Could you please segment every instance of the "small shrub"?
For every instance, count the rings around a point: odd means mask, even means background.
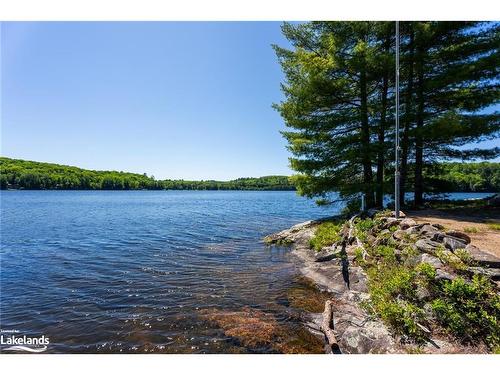
[[[442,246],[439,246],[436,251],[436,255],[441,261],[454,269],[458,271],[463,271],[467,268],[465,263],[459,257]]]
[[[467,265],[472,266],[474,265],[474,261],[472,257],[468,251],[464,249],[456,249],[454,253],[463,263]]]
[[[363,249],[359,247],[357,247],[354,252],[355,259],[358,264],[360,264],[364,262],[363,255]]]
[[[395,263],[396,261],[395,253],[395,249],[392,247],[384,245],[379,245],[374,248],[373,254],[374,256],[383,258],[384,262],[391,263]]]
[[[340,240],[340,235],[341,225],[331,222],[326,222],[319,225],[313,237],[309,242],[310,247],[319,252],[323,247],[329,246]]]
[[[434,280],[436,276],[436,271],[433,266],[427,263],[420,263],[416,268],[416,272],[420,275],[425,277],[428,280]]]
[[[413,339],[417,342],[423,342],[426,336],[422,330],[416,323],[424,320],[424,313],[422,309],[406,301],[388,301],[379,305],[380,315],[382,319],[391,325],[391,326],[397,333],[405,335]]]
[[[362,242],[366,242],[367,240],[367,233],[375,226],[375,222],[372,219],[368,218],[366,219],[357,221],[355,224],[356,235]]]
[[[434,300],[431,305],[440,323],[451,333],[463,341],[472,342],[479,340],[484,339],[485,343],[493,350],[500,347],[500,298],[486,278],[479,275],[475,275],[470,283],[461,278],[458,278],[452,281],[445,281],[442,285],[442,293],[441,297]]]
[[[489,223],[488,226],[491,229],[498,231],[500,231],[500,223]]]
[[[465,227],[464,230],[465,233],[478,233],[478,229],[475,227]]]

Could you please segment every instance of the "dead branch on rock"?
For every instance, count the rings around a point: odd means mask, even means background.
[[[323,313],[323,317],[321,327],[320,327],[325,336],[332,353],[340,353],[340,348],[335,337],[334,333],[333,314],[333,310],[332,306],[333,302],[330,300],[325,301],[325,308]]]

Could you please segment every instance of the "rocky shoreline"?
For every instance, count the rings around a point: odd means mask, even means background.
[[[397,332],[370,308],[371,300],[368,275],[363,265],[367,258],[374,257],[367,250],[390,243],[394,248],[395,258],[402,262],[402,252],[411,249],[412,255],[404,258],[404,262],[412,262],[416,265],[426,263],[435,270],[434,282],[451,281],[459,277],[470,278],[477,274],[489,279],[497,295],[500,281],[500,259],[473,246],[468,235],[457,231],[447,230],[441,225],[429,223],[417,224],[413,219],[405,217],[396,220],[390,213],[371,211],[360,216],[356,215],[343,223],[339,241],[316,251],[311,248],[310,242],[319,226],[326,221],[341,220],[339,217],[305,222],[266,237],[265,242],[269,244],[290,246],[292,252],[300,261],[300,272],[314,283],[318,288],[331,294],[331,300],[325,306],[325,311],[331,307],[330,333],[324,323],[325,313],[321,314],[308,313],[306,325],[315,333],[322,332],[325,339],[325,352],[358,353],[484,353],[492,352],[482,343],[473,344],[462,342],[438,327],[427,327],[417,321],[415,323],[425,339],[423,343],[416,343]],[[366,218],[376,224],[361,237],[355,223],[362,218]],[[422,304],[429,298],[423,290],[421,300]],[[463,254],[467,254],[467,263],[463,259]],[[329,333],[333,335],[329,340]]]

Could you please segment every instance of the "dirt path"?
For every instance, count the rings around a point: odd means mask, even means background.
[[[415,220],[419,223],[427,222],[438,223],[444,226],[448,230],[452,229],[464,232],[470,236],[473,244],[479,248],[500,257],[500,231],[491,228],[489,224],[496,223],[500,223],[500,211],[476,212],[469,212],[466,210],[458,213],[456,209],[452,212],[428,209],[429,210],[412,211],[408,211],[407,215]]]

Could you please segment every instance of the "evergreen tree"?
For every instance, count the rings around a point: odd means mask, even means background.
[[[382,205],[385,185],[394,178],[385,170],[393,171],[394,117],[394,22],[312,22],[297,25],[283,24],[282,31],[294,48],[288,49],[274,46],[285,75],[285,82],[281,85],[286,99],[275,107],[283,117],[288,128],[283,134],[293,155],[290,159],[291,167],[300,174],[293,177],[299,193],[308,197],[325,196],[328,192],[337,191],[345,198],[352,198],[361,192],[365,195],[368,207]],[[412,181],[415,194],[415,205],[422,205],[425,169],[442,160],[457,158],[465,159],[490,158],[499,154],[499,148],[465,150],[459,147],[470,143],[497,137],[500,131],[498,113],[485,114],[484,110],[499,101],[498,81],[499,59],[498,48],[500,44],[498,23],[460,22],[413,22],[401,22],[401,95],[402,99],[401,164],[401,199]]]
[[[282,28],[284,34],[293,44],[294,50],[274,46],[287,80],[282,86],[286,99],[275,106],[291,130],[283,132],[293,156],[290,160],[292,168],[301,173],[293,178],[300,193],[309,197],[324,196],[331,191],[338,191],[342,197],[351,198],[360,191],[366,195],[368,208],[375,205],[374,195],[373,162],[375,156],[380,154],[381,148],[374,147],[372,139],[377,131],[374,127],[375,122],[379,127],[381,118],[373,119],[373,111],[385,111],[382,121],[387,122],[387,105],[380,105],[380,84],[388,86],[386,64],[380,69],[380,60],[388,48],[387,32],[381,32],[380,24],[373,22],[313,22],[299,25],[284,24]],[[382,134],[386,125],[384,122]]]

